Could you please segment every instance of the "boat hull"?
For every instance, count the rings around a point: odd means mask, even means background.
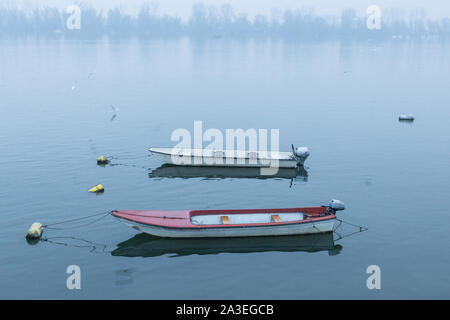
[[[176,228],[168,227],[146,224],[135,221],[131,221],[127,219],[118,218],[127,225],[139,231],[160,237],[179,238],[208,238],[231,237],[246,237],[269,236],[300,235],[332,232],[336,221],[334,216],[325,220],[315,221],[305,221],[297,223],[275,225],[257,226],[237,226],[217,227],[211,228],[207,227],[197,228]]]
[[[215,152],[198,152],[198,156],[193,152],[184,153],[180,158],[177,154],[173,154],[174,151],[168,148],[151,148],[150,152],[159,158],[163,162],[173,165],[191,166],[222,167],[236,167],[259,168],[267,168],[271,167],[284,168],[295,168],[299,165],[303,165],[307,157],[303,159],[295,159],[290,152],[278,152],[279,157],[269,158],[251,158],[247,156],[241,157],[228,157],[224,155],[228,152],[221,152],[221,156],[215,156]]]

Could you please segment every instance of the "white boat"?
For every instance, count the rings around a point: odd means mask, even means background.
[[[401,114],[399,117],[399,121],[402,122],[414,122],[415,119],[413,114]]]
[[[292,145],[292,152],[258,151],[232,150],[195,149],[169,148],[151,148],[148,150],[162,161],[168,164],[187,166],[205,166],[228,167],[248,167],[267,168],[271,167],[284,168],[294,168],[298,166],[302,166],[309,155],[309,151],[307,147],[302,147],[294,148]]]

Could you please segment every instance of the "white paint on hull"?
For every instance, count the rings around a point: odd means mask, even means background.
[[[180,238],[198,238],[221,237],[241,237],[264,236],[272,236],[295,235],[322,233],[330,232],[333,231],[335,219],[323,220],[321,221],[279,225],[265,226],[239,227],[226,227],[222,228],[218,227],[212,228],[168,228],[144,224],[120,218],[119,219],[124,223],[142,232],[161,237]]]
[[[263,153],[252,151],[220,150],[222,151],[203,149],[189,149],[183,150],[172,148],[150,148],[150,152],[156,156],[162,161],[168,164],[190,166],[205,166],[228,167],[253,167],[264,168],[274,166],[281,168],[293,168],[303,164],[307,157],[296,159],[291,152],[267,152]]]

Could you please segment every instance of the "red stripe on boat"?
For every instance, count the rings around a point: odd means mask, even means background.
[[[251,209],[229,210],[190,210],[168,211],[148,210],[150,211],[140,210],[115,210],[111,213],[116,217],[144,224],[170,228],[223,228],[253,226],[262,226],[292,224],[305,223],[309,222],[327,220],[336,218],[334,214],[320,216],[328,211],[328,207],[308,207],[306,208],[288,208],[266,209]],[[310,215],[310,217],[303,220],[263,223],[231,224],[197,225],[192,223],[190,219],[192,216],[205,215],[228,215],[239,214],[268,213],[296,213],[296,212]]]

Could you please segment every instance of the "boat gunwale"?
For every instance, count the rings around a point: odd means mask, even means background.
[[[224,214],[242,214],[265,213],[294,213],[299,212],[309,214],[318,215],[327,212],[328,208],[329,207],[323,206],[319,207],[314,207],[292,208],[281,208],[259,209],[229,209],[231,210],[223,209],[189,210],[190,218],[194,215],[201,215]]]
[[[327,208],[325,207],[309,207],[307,208],[296,208],[274,209],[261,209],[225,210],[194,210],[186,211],[186,217],[178,217],[162,216],[156,218],[167,219],[182,219],[186,221],[186,225],[182,226],[170,226],[166,224],[149,223],[130,217],[130,214],[122,213],[124,216],[113,214],[121,210],[111,211],[114,217],[144,225],[160,227],[170,229],[182,230],[185,229],[207,229],[230,228],[261,227],[272,227],[290,225],[311,223],[316,222],[335,219],[337,217],[332,213],[324,215],[319,215],[327,212],[325,211],[316,213],[317,216],[308,217],[302,220],[285,221],[281,222],[255,223],[228,224],[226,225],[222,224],[200,225],[193,224],[191,220],[192,214],[193,213],[203,212],[203,215],[207,215],[212,213],[219,214],[232,214],[271,213],[287,213],[302,212],[308,214],[310,213],[299,210],[297,209],[312,209]],[[140,215],[145,219],[146,215]],[[283,212],[276,210],[286,210]],[[252,211],[250,212],[242,212],[244,211]],[[266,213],[261,211],[266,210]],[[285,211],[290,210],[292,211]]]
[[[296,162],[295,158],[291,152],[283,151],[278,151],[278,157],[260,157],[259,155],[252,159],[261,160],[271,160],[288,161],[292,161]],[[182,154],[182,156],[207,158],[216,159],[231,159],[235,160],[242,159],[250,159],[250,156],[238,157],[235,156],[231,157],[223,156],[221,157],[209,155],[203,156],[205,155],[196,155],[192,154],[188,155]],[[149,149],[150,152],[170,156],[178,156],[180,155],[172,152],[156,151],[151,149],[174,149],[172,148],[155,147]],[[213,150],[211,149],[197,149],[200,150]],[[285,158],[280,154],[285,153]],[[231,150],[235,152],[243,150],[241,150]],[[225,150],[220,150],[226,154]],[[244,150],[245,153],[250,151]],[[194,150],[193,148],[189,150]],[[272,151],[269,152],[272,153]]]
[[[165,229],[176,230],[191,230],[196,229],[205,230],[209,229],[211,230],[235,228],[243,228],[264,227],[268,227],[287,226],[299,224],[306,224],[323,221],[336,219],[336,217],[333,213],[329,215],[323,217],[303,220],[299,220],[286,222],[272,223],[274,222],[268,223],[246,224],[235,224],[225,225],[221,224],[215,225],[200,225],[200,226],[192,224],[192,227],[175,227],[171,226],[146,223],[139,221],[122,217],[115,216],[116,218],[135,223],[139,224],[143,226],[151,226]]]

